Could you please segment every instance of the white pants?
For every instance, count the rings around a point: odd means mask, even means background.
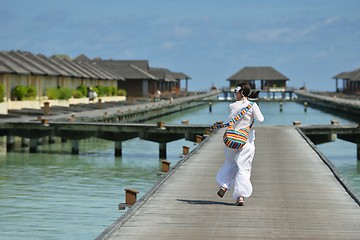
[[[224,163],[217,173],[216,180],[220,187],[224,187],[228,189],[228,190],[234,188],[233,195],[233,199],[236,200],[241,196],[244,197],[249,197],[252,193],[253,188],[250,181],[252,162],[255,152],[255,148],[254,141],[250,141],[241,149],[231,149],[225,146],[225,156],[226,158]]]

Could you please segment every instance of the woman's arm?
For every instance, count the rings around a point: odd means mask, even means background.
[[[260,110],[259,106],[255,103],[254,102],[253,108],[253,112],[254,118],[260,122],[263,122],[264,121],[264,117]]]

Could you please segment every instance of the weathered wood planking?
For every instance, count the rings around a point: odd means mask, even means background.
[[[215,134],[196,152],[175,171],[148,199],[143,205],[129,212],[127,221],[118,221],[100,235],[98,239],[216,239],[360,239],[360,207],[346,191],[320,157],[296,130],[292,127],[274,127],[268,126],[256,128],[256,154],[253,165],[252,178],[254,192],[243,207],[234,206],[230,191],[222,200],[216,194],[218,187],[215,181],[216,172],[223,162],[222,130]]]

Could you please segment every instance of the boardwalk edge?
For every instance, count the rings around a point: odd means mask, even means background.
[[[299,133],[310,146],[322,160],[327,166],[341,185],[343,186],[346,191],[356,203],[360,206],[360,196],[356,194],[356,193],[353,189],[347,182],[345,178],[337,171],[335,166],[316,146],[305,134],[299,127],[296,127],[296,129]]]

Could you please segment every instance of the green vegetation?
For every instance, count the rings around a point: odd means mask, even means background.
[[[127,93],[126,90],[122,89],[118,89],[116,93],[117,96],[126,96]]]
[[[72,94],[73,97],[76,98],[83,98],[84,96],[83,92],[79,90],[74,90]]]
[[[77,98],[82,98],[87,96],[87,86],[81,85],[75,90],[70,89],[61,87],[62,88],[50,88],[46,90],[46,96],[50,99],[57,99],[66,100],[72,97]],[[11,92],[11,98],[18,101],[25,100],[31,100],[36,99],[36,88],[33,86],[25,87],[27,86],[17,85]],[[99,97],[104,96],[126,96],[126,90],[122,89],[117,89],[116,87],[102,86],[96,86],[91,89],[96,92]],[[5,95],[4,86],[0,84],[0,102],[2,102]]]
[[[57,99],[66,100],[72,97],[74,91],[68,88],[61,88],[63,87],[56,89],[55,88],[51,88],[46,90],[46,95],[47,95],[49,99]]]
[[[117,87],[111,86],[96,86],[91,89],[97,93],[99,97],[104,96],[124,96],[126,95],[126,91],[124,90],[118,90]]]
[[[81,85],[76,89],[82,93],[82,96],[79,98],[86,96],[87,96],[87,87],[85,85]],[[74,96],[76,99],[75,93]]]
[[[25,87],[27,86],[17,85],[16,87],[12,89],[11,94],[11,98],[19,101],[24,100],[32,100],[36,98],[36,88],[33,86]]]
[[[27,90],[25,98],[29,100],[33,100],[36,99],[36,90],[35,86],[29,86],[27,89]]]

